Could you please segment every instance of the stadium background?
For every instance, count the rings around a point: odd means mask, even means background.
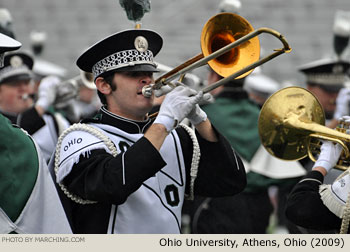
[[[77,57],[89,46],[112,33],[125,29],[133,28],[134,24],[127,19],[125,12],[121,7],[118,0],[0,0],[0,7],[9,9],[13,19],[13,26],[17,39],[23,43],[22,49],[30,50],[30,34],[33,30],[47,32],[47,40],[43,58],[64,67],[68,70],[67,79],[78,74],[78,70],[75,64]],[[254,28],[265,27],[273,28],[283,34],[293,49],[291,53],[283,55],[267,63],[263,67],[264,72],[278,81],[282,85],[290,84],[303,85],[304,78],[297,70],[298,66],[333,54],[333,34],[332,29],[336,10],[343,10],[350,11],[350,0],[295,0],[291,1],[281,0],[242,0],[242,8],[240,14],[250,22]],[[151,12],[146,13],[142,21],[142,27],[156,30],[164,37],[164,45],[162,51],[156,58],[157,61],[171,66],[175,66],[200,52],[200,36],[202,27],[209,18],[217,13],[220,0],[151,0]],[[274,48],[281,48],[281,43],[276,38],[264,34],[259,36],[264,55],[271,53]],[[205,78],[203,68],[194,72]],[[350,61],[348,49],[345,58]]]

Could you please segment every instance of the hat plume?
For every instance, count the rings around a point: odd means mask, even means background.
[[[121,6],[126,12],[128,19],[132,21],[138,22],[141,20],[145,13],[150,11],[150,4],[149,0],[119,0]]]

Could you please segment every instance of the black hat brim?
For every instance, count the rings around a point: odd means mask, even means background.
[[[159,72],[159,71],[155,66],[148,64],[141,64],[139,65],[129,66],[120,68],[115,71],[117,72]]]
[[[30,81],[32,78],[33,77],[29,74],[18,74],[20,75],[10,76],[8,77],[2,80],[1,80],[0,84],[8,83],[10,84],[14,82],[23,81]]]

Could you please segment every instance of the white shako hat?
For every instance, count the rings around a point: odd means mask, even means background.
[[[14,39],[8,36],[1,33],[0,34],[0,67],[3,67],[4,61],[4,53],[8,51],[13,51],[19,49],[22,45],[21,43]]]
[[[242,6],[241,1],[239,0],[223,0],[219,3],[218,10],[220,12],[228,12],[237,14],[239,13]]]
[[[244,83],[244,89],[257,95],[261,97],[263,97],[267,99],[270,95],[274,93],[280,89],[280,86],[278,82],[271,78],[261,73],[254,73],[253,71],[253,73],[247,76]]]

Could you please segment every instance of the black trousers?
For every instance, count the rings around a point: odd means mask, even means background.
[[[256,193],[251,193],[243,192],[231,197],[213,198],[196,197],[194,201],[186,201],[183,210],[183,214],[188,214],[191,218],[191,233],[210,234],[264,234],[269,224],[270,217],[273,211],[273,207],[270,201],[267,190],[262,190]]]

